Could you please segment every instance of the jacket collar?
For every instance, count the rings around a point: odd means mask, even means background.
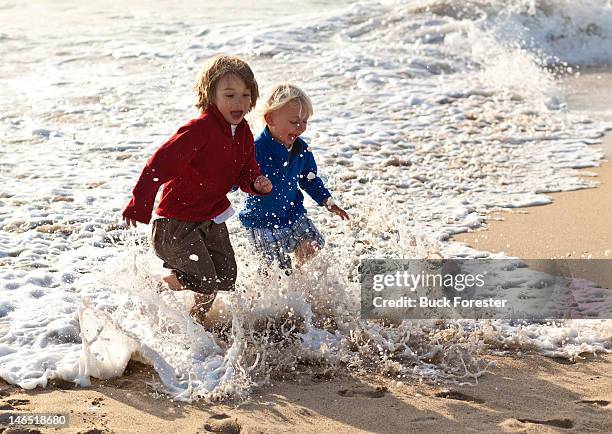
[[[274,144],[275,146],[279,146],[286,150],[286,147],[275,139],[273,138],[268,126],[266,125],[264,129],[261,134],[261,137],[265,139],[267,143]],[[299,154],[306,149],[307,145],[305,141],[304,142],[299,136],[295,141],[291,153]]]
[[[231,128],[231,124],[226,121],[222,114],[219,110],[214,103],[210,103],[205,111],[204,115],[208,115],[213,117],[221,128],[224,133],[230,137],[232,137]],[[238,125],[237,131],[242,128],[243,128],[247,121],[243,118],[241,122]]]

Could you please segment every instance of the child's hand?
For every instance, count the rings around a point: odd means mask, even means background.
[[[262,175],[259,175],[254,182],[254,189],[260,193],[265,194],[272,192],[272,184],[270,180],[266,177]]]
[[[341,208],[335,204],[331,198],[327,198],[324,202],[324,204],[328,211],[337,215],[341,217],[342,220],[349,220],[350,218],[348,214]]]
[[[332,206],[327,208],[328,210],[329,211],[341,217],[342,220],[349,220],[350,218],[348,214],[342,209],[336,205],[332,205]]]
[[[125,220],[126,225],[126,229],[128,229],[132,226],[135,227],[137,226],[137,222],[136,220],[125,217],[123,217],[124,222]]]

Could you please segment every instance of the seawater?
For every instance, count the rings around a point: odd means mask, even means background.
[[[331,9],[322,2],[259,2],[255,10],[246,2],[232,2],[226,9],[212,3],[106,2],[86,5],[74,2],[7,2],[0,7],[1,103],[0,192],[0,378],[29,389],[59,378],[87,385],[91,379],[121,375],[129,358],[151,363],[160,375],[160,389],[183,400],[246,395],[254,384],[265,384],[272,372],[288,373],[305,364],[459,382],[475,382],[488,368],[479,358],[484,352],[535,349],[551,356],[576,357],[585,352],[610,351],[610,321],[566,321],[555,324],[419,320],[396,323],[359,320],[359,288],[357,266],[360,258],[444,256],[449,258],[493,257],[449,241],[450,235],[482,226],[484,213],[498,207],[517,207],[551,202],[546,192],[572,190],[597,185],[576,175],[576,169],[598,165],[603,154],[595,146],[610,125],[567,110],[557,78],[611,63],[612,11],[609,1],[447,1],[337,2]],[[273,275],[263,279],[257,272],[258,262],[235,218],[228,224],[240,268],[237,293],[219,297],[210,319],[226,325],[226,331],[211,333],[194,324],[187,315],[189,295],[156,291],[156,283],[165,271],[148,246],[149,227],[124,232],[115,228],[145,159],[183,123],[196,116],[191,89],[201,62],[219,51],[244,57],[252,66],[264,93],[275,81],[293,80],[309,93],[316,109],[305,136],[316,155],[320,171],[337,200],[353,217],[345,224],[307,201],[308,213],[328,239],[325,251],[294,276]],[[261,128],[257,111],[248,116],[254,132]],[[235,207],[241,208],[242,194],[229,195]]]

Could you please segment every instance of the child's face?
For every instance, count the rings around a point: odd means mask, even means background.
[[[266,115],[265,119],[273,138],[288,147],[292,145],[295,141],[307,128],[307,122],[309,117],[308,112],[299,102],[294,100],[286,104],[282,107]]]
[[[250,90],[241,78],[233,74],[228,74],[221,78],[217,84],[215,92],[214,102],[226,121],[232,124],[239,124],[249,110],[251,102],[251,94]]]

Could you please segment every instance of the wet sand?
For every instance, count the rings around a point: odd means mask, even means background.
[[[415,379],[401,383],[378,376],[329,376],[318,374],[303,374],[263,389],[256,389],[250,401],[244,403],[190,404],[174,402],[156,394],[147,385],[154,373],[149,367],[131,362],[124,377],[108,381],[97,381],[92,387],[83,389],[61,384],[33,391],[25,391],[0,381],[0,408],[23,414],[35,412],[63,412],[69,414],[70,426],[62,432],[99,433],[111,432],[150,433],[193,433],[197,432],[262,433],[380,432],[385,433],[412,432],[463,432],[477,430],[487,432],[538,432],[593,431],[610,432],[612,428],[612,378],[610,374],[612,355],[601,355],[573,364],[536,355],[489,356],[498,366],[483,377],[477,386],[436,386],[420,383]],[[53,432],[46,427],[41,432]]]
[[[579,258],[589,258],[612,259],[612,163],[604,160],[600,167],[582,170],[598,175],[595,179],[601,184],[596,188],[549,194],[553,199],[553,203],[541,206],[520,208],[509,211],[491,213],[488,217],[486,229],[458,235],[454,238],[479,250],[498,252],[502,251],[510,255],[526,259]],[[608,151],[607,160],[612,159],[612,134],[606,134],[605,139],[605,147]]]
[[[554,259],[559,258],[612,260],[612,132],[608,131],[599,147],[606,156],[599,167],[580,170],[586,174],[595,174],[594,179],[600,183],[599,187],[573,191],[548,194],[554,200],[551,204],[490,213],[487,217],[486,228],[458,235],[453,238],[479,250],[498,252],[525,259]],[[612,70],[589,72],[565,81],[569,109],[582,112],[591,117],[608,122],[612,125]],[[601,263],[587,268],[586,272],[576,274],[581,277],[590,278],[601,285],[612,288],[612,266],[602,272]]]

